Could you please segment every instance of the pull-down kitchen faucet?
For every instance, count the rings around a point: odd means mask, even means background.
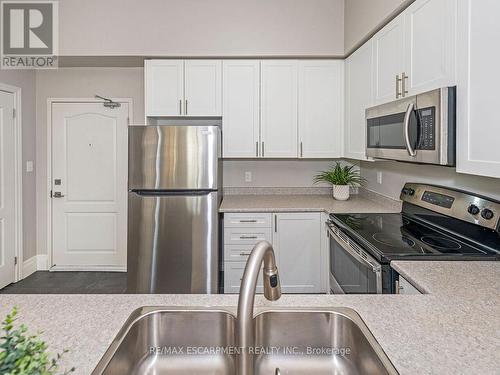
[[[253,375],[254,359],[252,351],[255,345],[254,338],[253,316],[254,302],[258,275],[261,268],[262,262],[264,262],[263,274],[264,296],[271,301],[275,301],[281,297],[281,289],[278,271],[276,264],[274,251],[272,245],[266,241],[261,241],[255,245],[247,261],[241,284],[238,304],[237,325],[238,344],[240,351],[238,362],[238,375]]]

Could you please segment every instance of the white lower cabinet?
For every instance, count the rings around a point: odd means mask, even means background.
[[[224,294],[238,293],[247,259],[254,245],[259,241],[266,240],[273,244],[280,274],[282,293],[324,293],[327,289],[324,282],[323,266],[327,263],[322,232],[322,213],[280,213],[224,214]],[[262,294],[262,274],[259,274],[257,292]]]
[[[321,213],[277,213],[275,216],[275,226],[273,234],[273,245],[278,253],[278,265],[283,292],[288,293],[318,293],[322,292],[321,280],[321,268],[322,264],[321,253]]]
[[[399,294],[412,295],[419,294],[423,294],[409,282],[404,278],[401,276],[399,276],[399,288],[397,292]]]

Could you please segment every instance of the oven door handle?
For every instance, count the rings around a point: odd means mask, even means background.
[[[411,157],[416,157],[417,153],[413,148],[411,145],[409,137],[409,131],[411,114],[412,114],[415,108],[415,107],[414,103],[410,103],[405,114],[404,121],[404,134],[406,146],[408,153]]]
[[[369,260],[362,257],[343,240],[330,228],[328,228],[328,230],[330,234],[336,241],[345,251],[359,262],[364,264],[369,268],[371,268],[374,273],[378,273],[381,272],[381,267],[378,263],[373,263]]]

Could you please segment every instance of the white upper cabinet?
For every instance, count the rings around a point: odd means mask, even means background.
[[[400,81],[402,72],[404,71],[404,15],[399,15],[373,37],[373,48],[374,74],[373,72],[375,101],[378,103],[394,100],[401,96]]]
[[[298,118],[299,140],[299,158],[334,158],[342,156],[342,132],[343,118],[344,64],[342,60],[337,61],[317,60],[305,60],[298,63]]]
[[[457,0],[417,0],[404,12],[405,20],[405,71],[407,78],[406,87],[410,95],[428,91],[439,87],[452,86],[456,84],[456,39],[457,17]]]
[[[259,156],[260,145],[259,142],[259,115],[260,111],[259,106],[260,64],[260,60],[225,60],[223,63],[223,105],[222,120],[223,128],[223,156],[227,158],[254,158]]]
[[[186,116],[222,116],[222,64],[220,60],[185,60],[185,106],[184,111]]]
[[[459,54],[458,58],[457,109],[457,172],[494,177],[500,178],[500,126],[498,114],[500,75],[496,73],[500,56],[500,23],[498,19],[500,12],[500,0],[460,0],[459,5],[459,22],[458,39],[460,43],[458,47]]]
[[[345,68],[345,118],[344,141],[344,157],[349,158],[363,160],[367,160],[366,153],[366,129],[365,110],[374,104],[373,86],[372,82],[373,66],[373,41],[369,40],[349,57],[346,61]]]
[[[145,108],[146,116],[181,116],[184,98],[184,64],[183,60],[145,60]]]
[[[297,70],[298,62],[295,60],[263,60],[261,66],[261,156],[271,158],[296,158],[298,155],[297,148]]]
[[[452,86],[456,84],[456,52],[457,0],[417,0],[401,14],[389,23],[373,37],[374,63],[374,94],[376,103],[381,103],[420,93],[444,86]]]

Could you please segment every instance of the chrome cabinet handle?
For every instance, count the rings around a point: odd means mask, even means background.
[[[259,155],[259,143],[260,142],[256,141],[256,157],[260,156]]]
[[[275,229],[275,233],[277,233],[277,215],[275,215],[274,218]]]
[[[262,155],[260,156],[264,157],[264,141],[262,141],[261,153]]]
[[[303,143],[301,140],[300,145],[300,157],[303,157]]]
[[[406,81],[408,78],[404,71],[402,74],[401,85],[402,88],[401,93],[402,97],[406,97],[406,94],[408,94],[408,91],[406,89]]]
[[[187,116],[188,112],[188,102],[186,98],[185,103],[185,113]]]
[[[240,236],[240,239],[256,239],[259,237],[255,236]]]
[[[252,253],[248,253],[242,252],[238,255],[243,256],[248,256]]]
[[[399,90],[400,84],[402,81],[403,80],[399,77],[399,73],[397,76],[396,74],[396,99],[400,98],[402,95]]]
[[[404,121],[404,132],[406,147],[408,153],[411,157],[415,157],[416,156],[416,152],[412,147],[410,143],[409,134],[410,117],[415,107],[414,103],[410,103],[405,114]]]
[[[243,219],[238,221],[241,223],[255,223],[258,221],[255,219],[251,219],[245,220]]]
[[[182,115],[182,101],[180,98],[179,103],[179,115]]]

